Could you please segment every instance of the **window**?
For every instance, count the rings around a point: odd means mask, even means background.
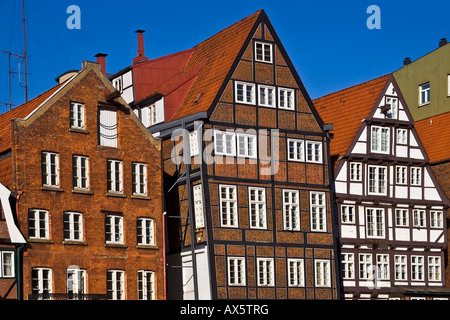
[[[371,131],[372,132],[371,139],[371,151],[377,153],[389,153],[389,128],[378,127],[376,126],[372,126]]]
[[[370,166],[370,164],[368,168],[369,170],[369,194],[376,195],[386,195],[386,174],[387,170],[386,167],[376,166]]]
[[[260,229],[266,229],[266,209],[265,188],[259,188],[249,187],[249,201],[250,223],[250,227]]]
[[[238,147],[238,156],[244,157],[255,158],[257,157],[256,136],[257,135],[246,134],[242,134],[238,133],[237,135]]]
[[[235,101],[241,103],[251,104],[255,104],[255,84],[240,82],[235,82]]]
[[[51,152],[41,152],[42,168],[42,180],[43,186],[55,187],[59,187],[59,154]]]
[[[396,166],[396,182],[397,184],[401,184],[403,185],[407,183],[407,167],[405,166]]]
[[[398,106],[398,99],[396,98],[390,97],[386,97],[386,104],[388,104],[390,105],[390,109],[386,112],[386,118],[394,119],[397,118]]]
[[[413,226],[416,227],[425,227],[426,225],[426,223],[425,210],[424,210],[417,209],[413,210]]]
[[[195,130],[191,132],[190,132],[189,136],[190,148],[190,156],[195,156],[199,154],[199,145],[198,136],[198,132],[199,131]]]
[[[66,274],[66,278],[68,298],[70,300],[75,299],[79,299],[82,297],[77,297],[73,295],[82,295],[86,293],[86,271],[78,268],[68,268]]]
[[[215,131],[214,132],[214,146],[215,154],[220,155],[224,155],[235,156],[236,153],[235,148],[236,150],[235,143],[235,134],[231,132],[224,132],[217,130]]]
[[[371,208],[367,208],[366,211],[366,227],[367,237],[376,238],[383,238],[384,236],[384,209]]]
[[[195,223],[196,229],[204,228],[205,226],[203,212],[203,207],[202,198],[203,200],[202,188],[201,184],[200,184],[193,186],[194,207],[195,219]]]
[[[149,126],[151,126],[157,123],[157,117],[156,104],[152,104],[148,106],[148,122]]]
[[[107,273],[107,299],[110,300],[124,300],[125,298],[125,275],[124,271],[118,270],[108,270]]]
[[[74,155],[72,159],[73,175],[73,188],[76,189],[88,190],[89,188],[89,158],[85,156]]]
[[[237,193],[236,186],[225,186],[221,185],[219,188],[220,201],[221,223],[221,227],[238,227],[238,223],[237,200]]]
[[[428,258],[428,280],[431,281],[441,281],[441,258],[437,256],[431,256],[429,257]]]
[[[142,270],[138,270],[138,300],[154,300],[155,298],[155,276],[153,271]]]
[[[284,230],[296,231],[300,231],[300,222],[299,195],[299,191],[295,190],[283,190],[283,222]]]
[[[419,167],[411,167],[411,185],[421,185],[421,183],[422,169]]]
[[[409,218],[408,220],[409,210],[407,209],[395,209],[395,216],[396,226],[408,226],[409,224]]]
[[[315,263],[315,283],[317,287],[328,287],[331,285],[330,272],[330,261],[326,260],[316,260]]]
[[[373,279],[372,258],[372,254],[359,254],[359,278],[369,280]]]
[[[63,217],[63,226],[64,240],[69,241],[83,241],[83,221],[81,213],[73,212],[64,212]]]
[[[243,257],[228,257],[228,284],[231,285],[245,285],[246,283],[245,272],[245,258]]]
[[[99,108],[99,144],[102,146],[117,147],[117,139],[118,135],[117,128],[117,113],[115,110],[105,109]]]
[[[411,280],[415,280],[422,281],[424,280],[424,257],[422,256],[411,256]]]
[[[299,287],[304,286],[304,260],[302,259],[288,259],[288,283],[290,287]]]
[[[278,106],[280,109],[295,110],[295,94],[294,96],[295,91],[292,89],[283,88],[279,88],[278,91],[279,99]]]
[[[32,268],[32,275],[31,273],[32,281],[32,294],[39,294],[39,299],[50,299],[52,291],[52,270],[49,268]]]
[[[44,210],[36,209],[31,209],[28,213],[28,237],[31,239],[49,239],[49,216],[48,211]]]
[[[355,162],[351,162],[350,165],[350,181],[362,181],[362,163]]]
[[[311,227],[311,231],[326,231],[326,206],[325,193],[321,192],[312,192],[310,193]]]
[[[112,83],[116,90],[117,90],[121,93],[123,92],[122,83],[122,78],[120,77],[113,79]]]
[[[341,222],[344,223],[355,223],[355,206],[353,205],[341,205]]]
[[[85,108],[83,104],[74,102],[70,102],[70,126],[71,128],[84,130],[85,128]]]
[[[354,279],[354,254],[352,253],[343,253],[341,254],[342,260],[342,265],[343,279]]]
[[[430,226],[433,228],[443,228],[443,212],[441,211],[437,211],[434,210],[430,211]]]
[[[137,221],[137,244],[140,245],[155,245],[154,232],[154,220],[150,218],[138,218]]]
[[[408,130],[406,129],[397,129],[397,144],[407,144],[408,132]]]
[[[122,193],[123,191],[123,178],[122,165],[122,161],[118,160],[114,160],[108,159],[107,162],[107,184],[108,192],[118,193]]]
[[[258,285],[261,286],[274,286],[274,271],[273,258],[257,258]]]
[[[430,84],[429,82],[419,86],[419,106],[424,105],[430,103]]]
[[[321,163],[322,161],[322,143],[320,142],[307,141],[306,144],[307,149],[306,151],[307,161],[310,162]]]
[[[256,52],[255,56],[255,60],[261,62],[272,63],[272,44],[259,42],[255,42],[255,52]]]
[[[132,165],[132,190],[134,195],[141,195],[146,196],[147,194],[147,166],[145,163],[141,163],[133,162]]]
[[[0,265],[1,263],[0,277],[3,278],[14,277],[15,275],[14,253],[13,251],[1,251],[0,259],[1,259]]]
[[[302,140],[292,139],[288,139],[288,160],[297,161],[304,161],[304,141]]]
[[[394,258],[395,278],[395,280],[407,281],[407,256],[405,255],[395,255]]]
[[[260,85],[258,86],[259,92],[259,100],[258,104],[261,106],[270,107],[275,107],[275,88],[273,87]]]
[[[377,275],[377,279],[380,280],[388,280],[390,279],[389,266],[389,255],[387,254],[377,254],[376,257]]]
[[[106,243],[117,244],[123,244],[124,242],[123,229],[123,217],[121,216],[111,215],[107,215],[105,218],[105,233]]]

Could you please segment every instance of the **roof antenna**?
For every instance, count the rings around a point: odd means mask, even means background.
[[[24,0],[22,0],[22,10],[23,18],[22,16],[23,28],[23,34],[24,48],[24,52],[23,56],[24,60],[24,64],[25,70],[24,69],[25,79],[25,98],[27,103],[28,101],[28,94],[27,75],[27,65],[26,46],[26,41],[25,22],[25,9]]]

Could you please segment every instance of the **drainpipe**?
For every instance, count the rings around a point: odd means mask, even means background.
[[[18,190],[17,192],[16,207],[16,213],[17,221],[19,221],[19,202],[21,195],[22,197],[23,192],[22,190]]]
[[[16,268],[17,290],[17,298],[18,300],[22,300],[22,266],[21,251],[25,244],[22,244],[17,247],[16,248]],[[16,211],[17,223],[19,220],[19,201],[23,193],[22,189],[17,191],[16,206]]]
[[[165,278],[167,277],[166,272],[166,235],[165,226],[166,216],[167,212],[165,210],[162,215],[162,222],[163,242],[163,262],[164,270],[163,268],[164,287],[164,293],[163,291],[164,296],[164,300],[166,300],[167,299],[166,294],[167,290],[166,283],[167,279]]]

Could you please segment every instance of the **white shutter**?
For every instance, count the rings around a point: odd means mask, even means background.
[[[117,147],[117,112],[113,110],[105,109],[99,109],[100,114],[99,117],[99,133],[100,145],[105,146],[113,147]]]

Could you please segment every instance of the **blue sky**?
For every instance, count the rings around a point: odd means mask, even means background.
[[[29,99],[33,98],[54,85],[57,76],[71,69],[79,69],[83,60],[95,61],[94,55],[99,52],[107,53],[107,73],[114,73],[130,65],[137,51],[136,29],[145,29],[145,53],[150,59],[190,48],[228,26],[260,9],[264,9],[295,66],[308,92],[313,99],[338,90],[394,71],[402,67],[403,58],[408,57],[414,60],[437,48],[440,39],[446,37],[450,40],[450,23],[447,16],[450,11],[450,1],[360,0],[331,1],[276,0],[179,1],[107,0],[25,0],[26,34],[27,43]],[[23,55],[22,11],[21,0],[0,0],[0,49]],[[0,51],[0,102],[9,102],[8,67],[8,55]],[[366,11],[369,5],[377,5],[381,11],[381,29],[367,29],[366,22],[370,15]],[[65,13],[70,5],[77,5],[81,11],[81,29],[68,29],[66,23],[71,14]],[[12,104],[17,105],[25,102],[24,89],[19,86],[19,77],[16,73],[12,80]],[[13,71],[18,72],[20,59],[12,58]],[[5,106],[0,105],[0,112],[6,111]],[[19,68],[23,73],[23,63]],[[25,80],[22,74],[20,81]]]

